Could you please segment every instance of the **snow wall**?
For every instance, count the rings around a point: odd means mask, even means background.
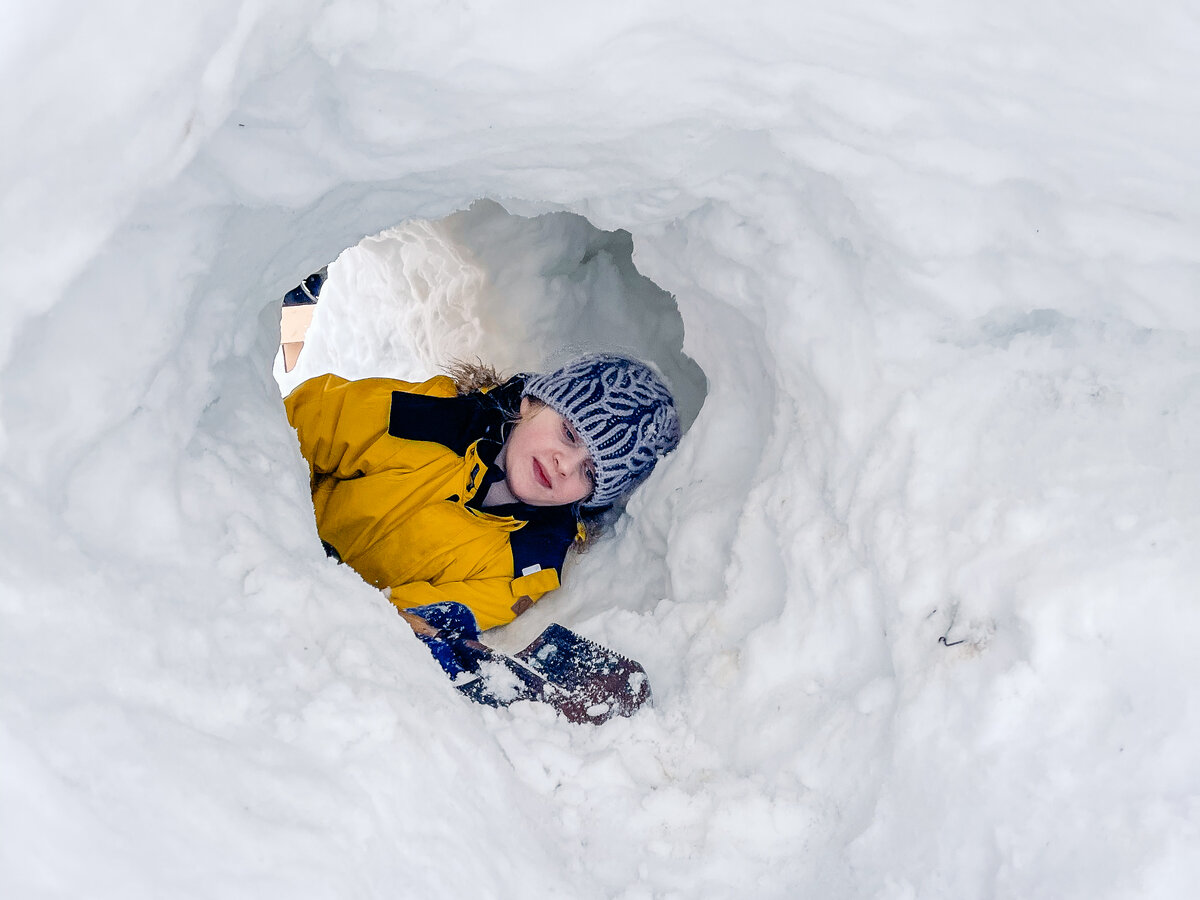
[[[1198,16],[1188,4],[804,4],[261,2],[10,3],[0,35],[0,366],[0,894],[6,897],[1185,897],[1200,877],[1198,458],[1200,443]],[[596,730],[570,726],[537,708],[484,711],[457,698],[384,600],[319,552],[301,463],[272,376],[282,292],[368,235],[413,220],[436,222],[482,197],[530,220],[564,210],[631,237],[636,268],[674,298],[707,394],[685,442],[636,497],[614,535],[574,564],[568,585],[513,628],[561,621],[644,662],[655,686],[656,709]],[[535,264],[524,285],[556,277]]]

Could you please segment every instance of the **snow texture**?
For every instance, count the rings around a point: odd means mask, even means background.
[[[210,0],[203,4],[15,0],[0,27],[0,897],[160,898],[1190,898],[1200,880],[1200,18],[1193,3]],[[656,707],[602,727],[572,726],[532,703],[500,711],[470,705],[448,683],[389,603],[325,556],[315,537],[306,472],[279,398],[281,383],[327,368],[353,375],[428,375],[452,355],[479,354],[509,370],[537,368],[580,347],[620,346],[651,357],[676,384],[689,429],[605,540],[573,563],[560,590],[494,639],[511,650],[556,620],[646,665]],[[279,298],[310,272],[336,259],[300,367],[284,378],[277,361]]]

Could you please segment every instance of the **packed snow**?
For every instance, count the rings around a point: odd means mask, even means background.
[[[1187,898],[1200,879],[1200,167],[1200,15],[1191,4],[882,2],[699,4],[348,0],[72,3],[17,0],[0,27],[0,498],[0,896],[7,898],[940,898]],[[649,356],[675,384],[690,428],[603,540],[571,563],[564,587],[489,641],[517,649],[555,620],[644,664],[656,705],[599,727],[569,724],[542,705],[489,710],[459,696],[384,597],[320,550],[302,461],[279,398],[295,380],[320,371],[424,377],[463,354],[521,372],[595,345]],[[331,274],[295,371],[278,361],[280,297],[326,263]]]

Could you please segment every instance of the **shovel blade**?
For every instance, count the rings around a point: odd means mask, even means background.
[[[557,624],[552,624],[524,649],[510,656],[471,639],[460,639],[453,645],[474,658],[469,675],[465,673],[455,685],[459,691],[479,703],[499,708],[525,699],[546,703],[557,709],[572,723],[600,724],[616,716],[629,716],[651,700],[650,686],[645,670],[640,664],[589,640]]]
[[[589,640],[558,624],[552,624],[514,658],[545,679],[548,685],[539,699],[551,704],[573,722],[599,724],[615,716],[629,716],[651,700],[651,690],[645,670],[640,664]]]

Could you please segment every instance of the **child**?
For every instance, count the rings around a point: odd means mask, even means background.
[[[628,494],[680,440],[680,424],[671,393],[655,373],[642,362],[614,354],[591,354],[547,374],[526,374],[479,387],[443,374],[419,384],[377,377],[354,382],[329,374],[304,381],[284,401],[309,466],[318,531],[329,553],[354,568],[368,583],[390,591],[390,600],[402,611],[454,602],[467,606],[483,629],[509,622],[559,584],[566,552],[586,535],[582,518],[601,512]]]

